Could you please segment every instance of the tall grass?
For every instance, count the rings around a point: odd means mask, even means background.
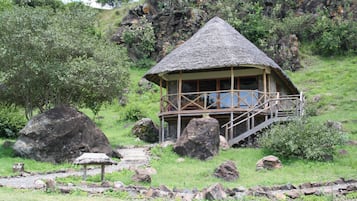
[[[304,92],[309,100],[316,96],[321,96],[320,101],[313,103],[317,108],[317,116],[313,118],[320,121],[332,120],[342,122],[344,128],[350,135],[350,139],[357,139],[357,60],[357,56],[335,57],[328,57],[330,58],[305,55],[303,62],[305,67],[299,71],[294,73],[288,73],[294,83],[298,86],[298,88]]]

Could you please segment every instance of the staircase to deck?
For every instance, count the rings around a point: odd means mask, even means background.
[[[225,136],[228,142],[231,146],[238,143],[270,126],[275,123],[288,121],[296,117],[303,115],[303,108],[304,100],[302,94],[296,96],[286,96],[278,98],[270,99],[259,105],[257,105],[251,109],[226,123],[222,127],[225,131]],[[247,130],[242,133],[235,133],[235,128],[242,124],[247,126]],[[264,116],[265,120],[259,124],[255,124],[255,118],[259,116]]]

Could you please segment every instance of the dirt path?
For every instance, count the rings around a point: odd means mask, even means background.
[[[127,169],[144,165],[148,164],[149,160],[149,156],[146,148],[131,148],[129,149],[118,149],[119,152],[123,157],[120,162],[116,165],[106,166],[105,171],[107,173],[118,171],[123,169]],[[52,179],[71,176],[80,176],[84,174],[80,171],[71,172],[55,173],[40,175],[34,175],[22,177],[4,178],[0,178],[0,185],[8,187],[19,188],[35,188],[35,180],[41,180]],[[87,175],[93,175],[100,174],[100,168],[96,168],[87,171]]]

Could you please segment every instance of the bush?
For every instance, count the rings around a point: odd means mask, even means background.
[[[144,110],[138,106],[133,105],[129,105],[125,107],[122,113],[122,116],[123,120],[127,120],[136,121],[146,116]]]
[[[335,20],[329,18],[325,16],[320,16],[317,20],[315,25],[313,27],[312,31],[315,36],[315,39],[313,43],[313,48],[314,52],[323,55],[334,55],[341,54],[347,52],[357,53],[357,22],[355,22],[351,19],[347,19]]]
[[[298,119],[283,125],[275,125],[262,136],[259,140],[259,144],[264,148],[275,153],[276,154],[285,157],[295,157],[313,160],[323,160],[332,159],[335,150],[335,146],[343,144],[345,139],[343,134],[339,131],[333,128],[327,127],[325,125],[317,123],[307,119]]]
[[[156,40],[154,30],[152,24],[145,19],[147,18],[141,18],[139,22],[130,26],[126,26],[122,36],[123,40],[128,48],[128,50],[133,60],[136,60],[150,57],[152,52],[154,52],[155,48]]]
[[[23,114],[14,106],[10,106],[0,105],[0,137],[10,138],[14,138],[18,136],[18,132],[25,126],[26,122],[26,120]]]

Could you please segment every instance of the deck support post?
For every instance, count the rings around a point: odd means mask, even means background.
[[[231,105],[230,122],[230,139],[233,139],[233,134],[234,132],[233,123],[234,125],[233,121],[234,117],[233,110],[235,106],[234,103],[234,69],[232,65],[231,68],[231,72],[230,70],[231,74]]]
[[[160,76],[160,110],[161,114],[163,112],[165,112],[163,101],[162,90],[162,79]],[[163,135],[162,130],[163,125],[162,122],[163,117],[164,116],[160,117],[160,121],[159,136],[159,141],[160,143],[163,142],[162,133]]]
[[[233,132],[234,134],[233,130],[234,132],[233,123],[234,115],[232,111],[230,114],[230,139],[233,139]],[[226,139],[227,141],[229,140],[227,139]]]
[[[182,71],[180,71],[179,75],[178,92],[178,111],[177,128],[177,140],[180,136],[181,134],[181,107],[182,91]]]
[[[267,76],[266,69],[264,69],[263,72],[263,79],[264,93],[264,102],[268,101],[267,100]]]
[[[179,139],[181,134],[181,114],[178,114],[177,125],[177,139]]]

